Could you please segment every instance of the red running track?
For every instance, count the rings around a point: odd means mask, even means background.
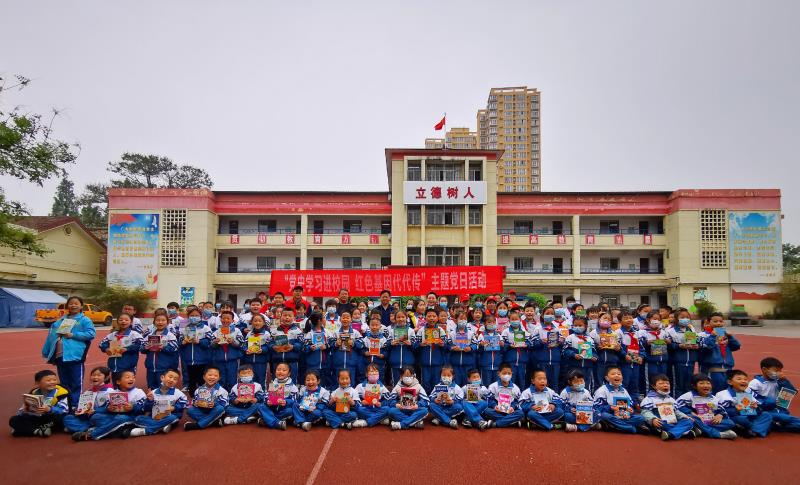
[[[121,473],[121,480],[143,483],[225,483],[257,481],[271,483],[365,483],[408,483],[412,482],[457,483],[476,479],[485,482],[524,481],[575,483],[590,481],[594,484],[658,482],[691,483],[721,481],[725,483],[794,483],[800,475],[800,436],[773,433],[767,439],[730,441],[702,439],[663,443],[655,436],[634,436],[597,432],[582,433],[536,432],[523,429],[457,430],[427,426],[425,430],[392,431],[382,426],[370,429],[332,431],[321,426],[307,433],[294,428],[285,431],[267,430],[250,424],[187,433],[178,428],[169,434],[125,440],[73,443],[66,434],[48,438],[12,438],[7,431],[0,435],[0,463],[4,484],[30,483],[105,484]],[[44,331],[3,333],[0,361],[0,403],[4,421],[19,407],[19,395],[31,388],[34,371],[47,367],[39,356]],[[770,354],[784,361],[789,379],[800,384],[800,339],[741,336],[742,350],[736,353],[738,366],[750,373],[757,371],[758,360]],[[90,353],[86,368],[105,362],[96,345]],[[800,413],[800,400],[794,400],[793,414]]]

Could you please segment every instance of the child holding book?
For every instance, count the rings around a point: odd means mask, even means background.
[[[562,421],[564,416],[563,403],[558,394],[548,386],[546,373],[542,369],[538,369],[533,372],[531,379],[531,385],[522,392],[519,403],[520,407],[527,418],[528,422],[528,429],[532,429],[537,428],[549,431],[559,426],[558,422]]]
[[[772,429],[777,431],[800,432],[800,418],[791,415],[789,409],[792,400],[798,391],[784,374],[782,362],[774,357],[765,357],[760,363],[761,375],[757,375],[749,382],[748,389],[760,403],[761,409],[772,417]]]
[[[634,401],[622,384],[622,373],[620,367],[610,366],[606,368],[605,384],[599,387],[594,393],[594,405],[599,415],[600,422],[618,431],[625,433],[649,432],[643,417],[639,414],[634,413]]]
[[[327,404],[330,398],[330,394],[321,384],[320,376],[317,370],[310,369],[306,371],[305,380],[305,385],[300,388],[298,393],[297,398],[292,407],[292,414],[295,425],[306,431],[310,431],[313,424],[317,423],[323,419],[323,410]]]
[[[454,370],[454,380],[457,385],[462,386],[467,383],[467,374],[470,369],[475,368],[477,364],[477,352],[478,346],[476,336],[476,331],[467,321],[466,315],[463,311],[456,314],[456,323],[453,329],[448,333],[446,343],[446,349],[449,355],[449,361]]]
[[[594,389],[595,363],[597,358],[594,340],[587,335],[588,329],[588,323],[586,317],[574,316],[570,335],[566,339],[562,354],[562,366],[566,368],[567,375],[573,371],[579,371],[586,377],[589,393]]]
[[[41,370],[34,375],[35,387],[23,396],[23,405],[16,414],[9,419],[9,425],[12,430],[12,436],[16,437],[29,436],[48,437],[55,431],[60,430],[63,426],[63,420],[69,411],[69,391],[60,385],[55,372],[51,370]]]
[[[380,370],[376,364],[368,364],[365,370],[366,380],[355,387],[360,399],[360,406],[357,407],[356,412],[360,420],[363,420],[366,426],[372,427],[380,423],[389,424],[388,414],[389,406],[389,390],[385,387],[380,378]]]
[[[437,426],[441,424],[446,424],[454,429],[458,429],[458,422],[455,418],[463,412],[463,407],[462,402],[464,397],[462,389],[454,382],[454,369],[449,365],[446,364],[442,366],[439,383],[435,385],[432,392],[429,397],[430,401],[429,410],[434,417],[431,423]]]
[[[231,389],[229,393],[229,402],[225,412],[226,416],[223,420],[223,425],[228,425],[252,423],[257,420],[258,405],[262,403],[265,395],[263,387],[258,383],[254,381],[254,374],[253,369],[249,364],[244,364],[238,368],[238,381]]]
[[[668,349],[669,341],[665,332],[662,328],[662,323],[657,311],[650,311],[647,317],[645,330],[640,331],[640,340],[644,345],[646,365],[646,383],[651,381],[657,375],[666,374],[668,370]]]
[[[340,324],[331,348],[332,370],[333,375],[336,380],[338,386],[338,380],[339,370],[349,370],[349,375],[355,378],[358,367],[362,359],[359,357],[363,349],[364,344],[361,333],[352,328],[352,317],[349,311],[344,311],[340,316]]]
[[[383,370],[385,367],[390,341],[382,326],[380,318],[376,315],[370,317],[369,327],[363,335],[362,340],[362,356],[360,360],[361,366],[359,373],[365,375],[366,367],[373,363],[379,371],[380,375],[380,380],[383,380]]]
[[[248,365],[253,369],[254,381],[263,387],[266,383],[267,366],[269,361],[271,336],[267,326],[267,322],[266,318],[263,314],[259,313],[251,316],[250,323],[250,330],[246,338],[246,346],[242,356],[239,361],[240,369],[242,365]]]
[[[413,367],[405,366],[402,370],[399,381],[394,387],[390,396],[390,406],[388,413],[391,423],[391,430],[397,430],[413,428],[424,429],[423,421],[428,414],[429,400],[427,393],[416,377]]]
[[[532,348],[533,352],[531,365],[545,370],[549,382],[558,382],[560,371],[562,353],[562,349],[566,340],[566,336],[562,334],[559,328],[555,323],[555,309],[552,307],[546,307],[542,312],[541,323],[535,327],[534,331]]]
[[[174,425],[179,422],[183,415],[188,402],[184,393],[177,388],[180,378],[179,370],[173,368],[165,370],[160,377],[160,385],[154,390],[147,390],[144,407],[144,414],[136,417],[134,421],[137,427],[124,432],[127,436],[132,437],[151,435],[159,433],[169,433]]]
[[[477,342],[478,348],[478,364],[481,374],[483,382],[493,382],[496,378],[497,373],[504,360],[503,355],[504,355],[505,343],[497,329],[496,321],[494,315],[486,315],[484,326],[479,330]]]
[[[71,433],[87,431],[91,426],[90,418],[97,408],[105,404],[107,397],[107,392],[113,388],[110,383],[111,381],[111,372],[109,368],[104,366],[100,366],[92,369],[89,377],[90,387],[81,393],[78,405],[72,409],[72,413],[64,416],[64,426],[65,430]]]
[[[326,388],[330,388],[334,387],[334,381],[331,372],[331,359],[330,350],[332,342],[336,339],[335,334],[328,331],[323,324],[323,316],[318,313],[312,313],[309,317],[307,322],[310,326],[309,331],[305,334],[303,352],[305,360],[305,366],[307,370],[314,370],[321,379],[320,385]]]
[[[617,366],[624,361],[625,351],[621,344],[623,335],[621,331],[612,329],[611,317],[609,313],[601,313],[598,317],[597,328],[589,334],[594,341],[597,354],[596,365],[596,382],[603,382],[605,371],[608,366]]]
[[[302,330],[294,322],[294,309],[290,308],[285,308],[280,313],[279,325],[272,330],[271,361],[271,368],[276,369],[279,363],[286,363],[292,376],[299,376],[299,362],[304,342],[304,335]]]
[[[726,412],[719,404],[712,392],[712,383],[710,377],[704,374],[695,374],[692,378],[692,390],[680,396],[677,400],[677,405],[681,412],[688,415],[694,421],[695,427],[701,431],[703,435],[717,439],[737,439],[737,434],[732,430],[736,424],[728,416]]]
[[[439,378],[442,366],[446,359],[444,341],[447,333],[439,327],[438,309],[431,308],[426,310],[425,315],[425,326],[417,330],[417,339],[419,343],[418,358],[421,369],[422,379],[421,383],[427,392],[431,391]]]
[[[326,406],[324,406],[322,412],[328,426],[334,429],[341,427],[348,429],[356,427],[366,427],[366,420],[359,420],[355,409],[359,406],[360,400],[359,395],[351,385],[351,379],[350,372],[346,369],[340,369],[337,375],[338,383],[338,387],[330,393],[330,397]]]
[[[91,426],[87,431],[74,433],[71,438],[75,441],[98,440],[106,437],[117,436],[123,436],[123,429],[135,426],[134,422],[135,418],[144,412],[146,397],[145,392],[135,386],[135,373],[129,370],[120,372],[115,379],[115,389],[107,392],[107,400],[104,405],[98,407],[90,419]]]
[[[525,305],[523,309],[523,313],[520,318],[523,326],[529,333],[533,333],[534,327],[538,322],[536,305],[533,301],[528,301]]]
[[[292,413],[293,406],[296,400],[298,389],[291,377],[292,370],[290,364],[285,362],[280,362],[275,368],[275,376],[268,387],[266,400],[258,406],[259,417],[258,422],[259,426],[264,426],[273,429],[277,429],[286,430],[286,420],[292,417]],[[283,319],[287,315],[294,315],[290,312],[284,312]]]
[[[490,384],[488,388],[488,404],[486,409],[483,414],[485,420],[488,421],[488,427],[506,427],[514,425],[520,426],[525,415],[519,404],[521,392],[518,386],[514,384],[512,378],[513,376],[511,364],[504,363],[500,365],[498,372],[498,379]]]
[[[691,324],[691,316],[689,311],[683,307],[674,311],[674,325],[665,330],[666,337],[669,341],[669,359],[675,395],[678,396],[690,391],[691,380],[699,355],[699,347],[698,336]]]
[[[136,372],[141,344],[142,336],[131,328],[132,322],[132,317],[125,313],[121,313],[117,318],[116,330],[111,331],[102,340],[99,345],[100,350],[108,355],[108,366],[112,372],[112,376],[116,377],[120,373],[124,371],[128,371]]]
[[[221,374],[220,383],[226,390],[236,384],[237,380],[237,371],[239,364],[239,359],[244,355],[245,343],[245,339],[239,328],[233,325],[233,312],[223,311],[220,315],[220,327],[212,333],[211,348],[212,354],[211,358],[212,364],[219,369]]]
[[[194,420],[193,422],[187,422],[183,425],[185,431],[204,429],[214,424],[222,427],[225,410],[229,402],[229,397],[228,393],[220,383],[220,370],[213,366],[208,366],[203,374],[204,383],[195,390],[192,405],[187,412],[190,418]]]
[[[390,376],[391,383],[396,384],[400,382],[403,368],[408,366],[412,367],[416,364],[415,351],[418,345],[413,327],[409,322],[407,313],[401,309],[395,313],[395,324],[391,327],[389,336],[390,340],[389,361]],[[425,304],[420,299],[420,303]]]
[[[467,376],[467,383],[462,387],[463,399],[462,404],[465,416],[461,423],[466,427],[476,427],[482,431],[486,430],[489,426],[489,422],[483,419],[482,414],[488,407],[488,389],[482,385],[481,374],[477,368],[473,368],[468,371]]]
[[[728,379],[727,372],[733,369],[735,364],[733,352],[738,351],[741,347],[739,341],[727,331],[724,325],[724,318],[721,313],[715,312],[708,316],[704,324],[704,331],[699,335],[700,349],[699,355],[701,372],[711,376],[713,387],[713,392],[718,393],[728,387]]]
[[[640,399],[639,384],[641,379],[642,366],[645,358],[644,345],[641,339],[640,332],[634,328],[634,316],[630,311],[626,310],[620,313],[619,318],[621,325],[620,331],[622,335],[622,344],[626,351],[624,359],[620,365],[623,376],[623,385],[637,401]]]
[[[532,336],[523,326],[520,318],[520,314],[518,308],[513,308],[508,311],[508,327],[502,331],[501,336],[505,344],[506,351],[504,357],[505,361],[511,364],[515,383],[521,388],[525,386],[527,372],[529,359],[529,348],[532,344]]]
[[[700,435],[694,433],[694,421],[679,409],[676,401],[670,394],[670,382],[666,375],[655,375],[651,382],[652,389],[641,402],[641,414],[648,426],[660,435],[662,440],[677,440],[684,436],[692,438]]]
[[[145,364],[147,380],[147,388],[156,389],[160,386],[161,376],[167,369],[176,369],[179,364],[179,346],[177,336],[168,328],[169,322],[166,314],[158,314],[153,317],[153,325],[148,328],[142,338],[140,346],[141,353],[145,355]]]
[[[585,387],[585,374],[578,369],[573,369],[567,373],[567,386],[564,388],[559,396],[563,404],[564,411],[565,429],[566,432],[574,432],[578,431],[585,432],[590,430],[599,428],[599,417],[594,409],[592,396],[590,391]]]
[[[202,322],[200,309],[189,310],[188,321],[181,331],[180,345],[181,353],[181,361],[185,368],[184,377],[188,382],[188,391],[194,394],[195,390],[203,384],[205,367],[211,362],[211,344],[212,332],[209,326]]]
[[[716,394],[717,401],[737,427],[737,434],[747,437],[766,437],[770,430],[773,418],[771,414],[764,412],[758,401],[748,389],[748,375],[743,371],[735,369],[728,371],[728,388]]]

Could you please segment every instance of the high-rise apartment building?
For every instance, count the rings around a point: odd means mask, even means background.
[[[466,127],[454,127],[446,132],[445,138],[425,138],[425,149],[439,149],[443,148],[454,149],[479,149],[477,132],[472,132]]]

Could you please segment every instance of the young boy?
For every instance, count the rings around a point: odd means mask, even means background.
[[[486,430],[489,426],[489,422],[483,419],[482,414],[488,407],[488,389],[482,385],[481,378],[481,372],[477,369],[473,368],[468,371],[467,376],[467,383],[462,388],[462,392],[464,397],[462,403],[465,417],[462,421],[463,427],[476,427],[482,431]]]
[[[289,366],[290,372],[293,376],[299,375],[299,365],[300,355],[304,341],[304,335],[302,330],[294,322],[294,309],[285,309],[281,311],[280,324],[272,330],[271,365],[273,369],[277,368],[278,364],[285,363]]]
[[[757,375],[749,382],[748,389],[760,403],[761,409],[772,416],[772,429],[777,431],[800,432],[800,418],[790,415],[789,406],[796,390],[792,383],[786,378],[783,372],[783,363],[775,357],[766,357],[760,361],[761,375]]]
[[[596,330],[592,331],[590,335],[594,342],[597,353],[596,366],[596,382],[601,383],[605,375],[605,371],[608,366],[617,366],[624,361],[625,351],[622,342],[623,336],[621,331],[612,329],[611,315],[607,313],[601,313],[598,317],[598,321]]]
[[[691,384],[692,390],[680,396],[677,400],[677,404],[681,412],[688,415],[694,421],[696,429],[698,429],[706,436],[717,439],[736,439],[738,435],[732,430],[736,424],[730,419],[725,411],[719,404],[712,392],[712,383],[710,377],[704,374],[695,374],[692,378]]]
[[[474,368],[477,364],[476,356],[478,347],[474,329],[468,324],[465,312],[459,312],[456,316],[456,321],[455,325],[447,335],[446,349],[449,354],[449,361],[454,370],[454,380],[458,386],[462,386],[466,384],[468,370]]]
[[[181,351],[181,361],[185,368],[183,375],[186,382],[189,392],[193,393],[203,382],[203,376],[205,368],[210,362],[211,356],[210,348],[212,333],[210,327],[202,322],[198,313],[192,312],[188,323],[181,331],[180,345]]]
[[[249,301],[249,312],[244,313],[240,316],[239,321],[235,325],[242,333],[244,335],[248,333],[250,329],[251,325],[252,318],[254,315],[261,314],[262,303],[260,299],[256,298]]]
[[[359,396],[360,404],[356,410],[359,420],[363,420],[366,426],[372,427],[380,423],[389,425],[388,412],[388,408],[390,391],[384,386],[380,378],[380,372],[378,367],[374,364],[370,364],[365,368],[366,380],[355,387]]]
[[[567,386],[564,388],[559,396],[563,403],[564,409],[565,431],[570,432],[580,431],[585,432],[590,430],[599,428],[599,417],[593,408],[592,396],[590,391],[585,386],[585,376],[579,369],[574,369],[567,374]],[[591,410],[581,409],[582,413],[591,413],[591,417],[582,416],[582,422],[578,424],[579,405],[592,408]]]
[[[620,313],[619,317],[621,324],[622,344],[626,350],[624,360],[620,365],[623,376],[623,386],[628,390],[632,397],[638,401],[640,397],[639,383],[641,379],[641,368],[644,362],[644,345],[640,337],[640,333],[634,327],[634,316],[630,311],[625,310]]]
[[[212,333],[211,347],[212,351],[212,364],[216,367],[220,369],[221,375],[220,382],[223,388],[227,389],[235,385],[237,381],[237,371],[239,364],[239,359],[242,357],[245,346],[245,339],[239,328],[233,325],[233,312],[223,311],[220,315],[220,327]]]
[[[532,350],[533,352],[532,360],[537,367],[543,369],[547,374],[548,382],[552,382],[557,383],[559,378],[561,362],[562,350],[566,337],[562,335],[558,326],[554,324],[555,320],[554,308],[548,307],[543,310],[541,318],[541,323],[535,327]]]
[[[771,414],[763,411],[757,399],[748,390],[748,377],[745,372],[737,369],[728,370],[728,389],[718,392],[715,397],[719,403],[740,431],[736,433],[748,437],[766,437],[769,433],[773,418]]]
[[[536,369],[533,373],[530,386],[522,392],[520,399],[520,406],[528,419],[528,429],[540,428],[548,431],[561,426],[557,424],[564,416],[563,403],[557,393],[547,386],[548,383],[546,373],[540,369]]]
[[[529,359],[529,348],[532,344],[532,336],[522,325],[518,308],[513,308],[508,312],[509,326],[500,334],[506,345],[505,361],[511,364],[515,384],[522,389],[525,385]]]
[[[407,313],[398,310],[395,315],[395,322],[389,331],[390,344],[389,359],[390,376],[391,383],[395,385],[401,381],[402,369],[408,366],[413,367],[416,361],[415,356],[415,351],[418,345],[414,329],[409,323]]]
[[[421,384],[425,389],[429,394],[438,380],[441,372],[441,368],[445,361],[445,357],[444,341],[447,333],[439,326],[438,310],[434,309],[427,309],[425,313],[425,326],[417,331],[417,339],[419,343],[419,362],[421,369],[422,380]]]
[[[231,389],[229,393],[229,403],[226,409],[226,416],[223,420],[224,425],[253,423],[257,420],[256,415],[258,409],[258,405],[264,401],[264,391],[262,386],[258,382],[254,382],[254,373],[253,368],[246,364],[239,367],[238,374],[238,381]]]
[[[91,426],[90,417],[100,406],[104,405],[107,399],[107,392],[113,388],[110,383],[111,381],[111,372],[109,368],[104,366],[92,368],[89,378],[91,384],[89,388],[81,393],[81,398],[87,400],[83,405],[77,406],[71,410],[72,414],[65,415],[63,422],[65,431],[70,433],[83,432],[87,431]]]
[[[137,368],[142,336],[131,328],[132,322],[132,317],[125,313],[121,313],[117,319],[116,330],[111,331],[102,340],[99,345],[100,350],[108,355],[108,366],[112,371],[112,379],[116,380],[120,372],[129,370],[135,373]]]
[[[259,415],[258,425],[268,427],[272,429],[278,429],[285,430],[287,425],[286,421],[292,417],[292,412],[293,406],[296,400],[298,389],[291,377],[292,370],[289,364],[285,362],[279,362],[275,368],[275,377],[268,387],[268,392],[266,400],[257,406]],[[282,316],[292,315],[292,312],[285,312]]]
[[[622,373],[619,367],[609,366],[606,370],[605,380],[606,384],[598,388],[594,395],[594,406],[599,414],[600,422],[605,424],[618,431],[634,434],[638,432],[649,432],[643,417],[633,412],[633,400],[628,392],[622,385]]]
[[[666,329],[666,336],[669,340],[669,358],[675,395],[679,396],[691,390],[691,380],[699,356],[699,339],[691,324],[690,312],[684,308],[679,308],[674,313],[674,325]]]
[[[520,319],[524,327],[528,332],[532,334],[534,330],[534,326],[538,323],[537,318],[537,311],[535,303],[529,300],[525,305],[523,309],[523,314]]]
[[[292,407],[292,414],[295,425],[306,431],[310,431],[313,424],[317,423],[323,419],[323,410],[330,398],[330,394],[321,384],[321,380],[318,371],[314,370],[307,370],[305,378],[305,385],[300,388],[295,402]]]
[[[331,374],[331,364],[330,345],[336,338],[335,334],[326,330],[323,324],[323,318],[321,314],[317,313],[312,313],[308,319],[310,326],[309,332],[305,333],[303,351],[305,362],[306,370],[314,370],[321,380],[320,385],[326,389],[334,387],[334,381]]]
[[[172,368],[164,371],[160,377],[160,385],[154,390],[147,390],[144,407],[145,414],[136,417],[134,421],[137,427],[131,429],[125,432],[125,436],[134,437],[155,434],[159,432],[169,433],[174,425],[182,419],[187,403],[187,399],[184,393],[176,388],[181,377],[178,370]]]
[[[668,368],[668,342],[666,333],[662,328],[662,323],[656,312],[650,312],[651,314],[647,323],[646,330],[640,331],[640,341],[644,343],[646,366],[646,379],[645,384],[651,381],[657,375],[662,374],[666,375]],[[640,378],[640,385],[643,383]],[[642,390],[646,389],[646,385]]]
[[[154,315],[153,325],[149,327],[141,339],[140,352],[145,355],[145,363],[147,382],[147,387],[151,389],[157,389],[161,381],[161,375],[168,369],[176,369],[179,364],[179,346],[177,337],[169,328],[169,324],[167,316],[163,314]]]
[[[359,406],[360,400],[359,395],[351,385],[350,372],[346,369],[340,369],[338,372],[338,388],[331,392],[327,406],[324,406],[322,412],[326,420],[326,424],[332,428],[336,429],[343,426],[347,429],[362,427],[366,426],[366,421],[359,419],[355,409]],[[349,314],[347,311],[342,314]]]
[[[77,432],[72,435],[73,441],[98,440],[111,436],[124,436],[123,432],[127,428],[135,426],[135,418],[144,412],[146,397],[145,392],[135,386],[135,373],[129,370],[120,372],[115,380],[116,389],[108,392],[108,399],[103,406],[99,406],[90,419],[91,427],[85,432]]]
[[[670,439],[677,440],[684,436],[691,438],[698,436],[694,431],[694,421],[686,414],[680,411],[675,400],[670,394],[670,383],[666,375],[655,375],[651,382],[652,389],[642,401],[640,405],[642,416],[650,428],[659,433],[662,440],[666,441]]]
[[[441,424],[446,424],[454,429],[458,429],[458,422],[455,418],[463,412],[462,400],[463,400],[463,391],[454,381],[454,369],[449,365],[446,364],[442,366],[439,383],[435,385],[430,396],[430,412],[434,417],[431,423],[437,426]]]
[[[352,315],[345,311],[340,317],[340,322],[339,329],[334,335],[334,339],[331,343],[332,376],[335,378],[338,386],[338,380],[339,370],[348,370],[350,376],[355,378],[357,370],[361,360],[359,355],[363,350],[363,342],[361,333],[356,330],[352,327]]]
[[[267,326],[267,321],[265,316],[261,313],[252,316],[250,323],[250,330],[246,338],[246,347],[239,361],[239,365],[251,365],[254,375],[254,381],[262,386],[266,385],[266,372],[269,361],[271,336]]]
[[[492,383],[488,388],[488,404],[486,409],[483,414],[484,418],[489,422],[489,427],[506,427],[514,425],[520,426],[525,415],[519,405],[519,401],[521,394],[519,387],[514,384],[512,380],[513,375],[511,365],[506,362],[500,365],[498,372],[498,380]]]
[[[589,392],[594,390],[595,363],[597,359],[595,344],[594,340],[587,335],[588,327],[586,317],[576,316],[573,320],[573,324],[570,335],[566,339],[562,355],[562,365],[568,374],[574,370],[580,371],[588,380],[588,388]]]
[[[383,380],[383,371],[388,353],[390,341],[384,330],[380,318],[375,317],[370,318],[369,325],[362,337],[362,355],[360,359],[359,375],[365,375],[365,371],[367,366],[374,364],[379,371],[380,375],[380,380]]]
[[[189,416],[195,422],[187,422],[183,425],[185,431],[204,429],[214,424],[222,427],[225,409],[228,404],[228,392],[220,385],[220,370],[213,366],[208,366],[203,374],[204,384],[195,390],[192,405],[187,411]]]
[[[69,411],[69,393],[64,387],[60,386],[55,372],[48,370],[41,370],[34,375],[35,387],[27,393],[32,395],[40,396],[41,405],[33,406],[27,403],[20,408],[17,413],[9,419],[9,424],[12,429],[12,436],[18,437],[23,436],[32,436],[47,437],[51,435],[53,431],[61,429],[63,425],[63,420]]]
[[[232,302],[227,300],[220,303],[217,315],[213,315],[205,321],[212,331],[213,331],[220,327],[220,314],[224,311],[229,311],[234,314],[233,325],[238,325],[240,321],[240,317],[234,310]]]
[[[724,326],[724,316],[720,313],[716,312],[709,315],[704,325],[704,331],[697,337],[700,344],[699,360],[701,372],[709,375],[712,381],[714,393],[718,393],[728,388],[728,382],[727,372],[733,369],[735,364],[733,352],[738,351],[741,347],[739,341],[732,335],[727,332]]]
[[[478,339],[479,365],[483,382],[493,382],[495,379],[504,355],[505,343],[497,329],[496,318],[491,315],[487,315],[485,319],[485,324],[479,331]]]
[[[131,328],[135,331],[142,335],[143,335],[146,329],[143,325],[140,319],[136,317],[136,309],[134,305],[130,303],[123,304],[121,312],[130,315],[132,321]]]

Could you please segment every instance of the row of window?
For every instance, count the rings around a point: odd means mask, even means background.
[[[441,205],[426,205],[426,225],[463,225],[463,207],[459,206]],[[409,205],[407,208],[407,225],[421,225],[421,206],[417,205]],[[473,225],[478,225],[482,224],[482,206],[478,205],[470,205],[468,213],[468,224]]]
[[[464,163],[440,162],[427,162],[425,168],[425,180],[430,181],[464,181]],[[422,173],[421,162],[409,162],[406,177],[406,181],[422,181]],[[469,181],[478,181],[482,180],[482,162],[469,162],[469,166],[467,175]]]
[[[367,232],[372,233],[391,234],[391,221],[381,221],[380,226],[380,231],[364,228],[361,220],[343,220],[340,228],[326,228],[324,220],[312,220],[310,232],[314,234],[337,233],[363,233]],[[294,229],[278,229],[276,219],[258,219],[256,233],[269,233],[286,232],[299,234],[301,231],[301,222],[296,220]],[[253,232],[253,230],[245,231],[241,230],[240,225],[238,220],[228,220],[228,234],[239,234],[242,232]]]
[[[239,266],[239,257],[227,257],[227,269],[220,269],[221,272],[233,273],[246,272],[263,272],[278,269],[277,261],[277,257],[273,256],[256,256],[256,268]],[[375,269],[391,265],[391,257],[380,257],[380,263],[370,263],[368,268],[363,265],[362,257],[354,256],[341,257],[341,269]],[[324,261],[324,257],[314,257],[312,260],[312,269],[325,269]],[[293,265],[290,263],[284,264],[284,269],[300,269],[300,258],[296,257]]]

